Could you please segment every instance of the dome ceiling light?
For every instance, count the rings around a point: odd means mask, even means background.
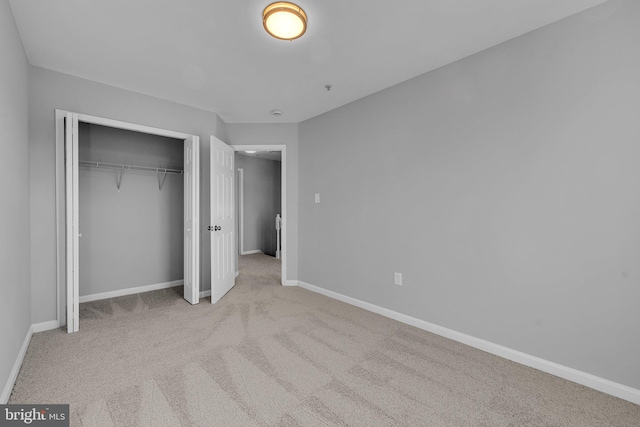
[[[289,2],[276,2],[267,6],[263,12],[263,25],[266,31],[272,36],[278,39],[285,40],[293,40],[302,36],[305,32],[307,28],[307,17],[305,12],[298,6]]]

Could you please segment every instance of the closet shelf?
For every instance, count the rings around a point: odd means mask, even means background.
[[[176,169],[158,168],[149,167],[118,164],[99,162],[79,161],[79,166],[83,167],[104,168],[109,169],[138,171],[159,173],[178,174],[183,174],[183,170]]]
[[[120,172],[117,176],[117,188],[119,192],[120,190],[124,170],[131,171],[150,172],[158,174],[158,182],[159,190],[161,191],[165,181],[167,174],[184,174],[183,170],[176,169],[160,168],[119,164],[99,162],[79,161],[78,164],[81,167],[109,169]]]

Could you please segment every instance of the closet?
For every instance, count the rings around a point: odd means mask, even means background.
[[[56,148],[56,179],[57,309],[57,322],[71,333],[79,331],[79,304],[82,295],[84,301],[113,297],[183,284],[183,298],[192,305],[200,302],[200,240],[202,229],[200,223],[200,141],[197,135],[112,119],[55,109]],[[213,245],[222,237],[228,242],[234,243],[228,236],[235,224],[235,216],[214,217],[213,212],[231,212],[232,198],[226,190],[214,199],[208,191],[212,209],[206,220],[207,229],[213,229],[213,222],[220,230],[220,221],[224,222],[224,230],[211,239],[211,270],[215,271],[213,259],[232,260],[233,245]],[[224,179],[233,189],[233,149],[211,135],[210,170],[207,174],[210,181]],[[211,303],[215,302],[234,285],[234,277],[228,263],[215,265],[217,275],[211,275]]]
[[[94,124],[80,122],[78,136],[78,157],[79,257],[79,302],[95,300],[181,285],[184,278],[184,140]]]

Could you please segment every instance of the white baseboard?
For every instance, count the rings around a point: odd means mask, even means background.
[[[298,284],[300,283],[296,280],[286,280],[286,282],[282,285],[287,287],[292,286],[299,286],[304,287]]]
[[[32,325],[33,331],[33,333],[37,333],[46,331],[59,328],[61,326],[57,320],[43,322],[35,324]]]
[[[89,302],[99,300],[123,296],[157,290],[170,288],[184,285],[184,280],[177,280],[175,281],[167,282],[136,287],[102,293],[82,296],[79,297],[79,303]]]
[[[240,274],[239,271],[236,271],[235,276],[236,279],[239,275]]]
[[[418,328],[453,340],[521,364],[565,379],[640,405],[640,390],[562,365],[478,338],[391,310],[300,281],[297,286],[384,316]]]
[[[22,345],[18,354],[15,361],[6,383],[0,396],[0,404],[6,404],[9,399],[22,364],[33,333],[33,324],[28,330]]]
[[[258,249],[256,250],[242,251],[241,254],[242,255],[261,254],[264,253],[260,250]]]

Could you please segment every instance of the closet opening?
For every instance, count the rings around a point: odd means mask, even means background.
[[[199,303],[199,140],[198,136],[64,111],[56,110],[56,177],[58,260],[58,321],[61,326],[66,323],[68,333],[79,330],[79,303],[180,286],[184,286],[184,299],[193,304]]]
[[[79,122],[79,219],[81,235],[79,241],[79,299],[80,303],[181,286],[183,282],[184,247],[182,236],[184,188],[183,179],[184,140]]]

